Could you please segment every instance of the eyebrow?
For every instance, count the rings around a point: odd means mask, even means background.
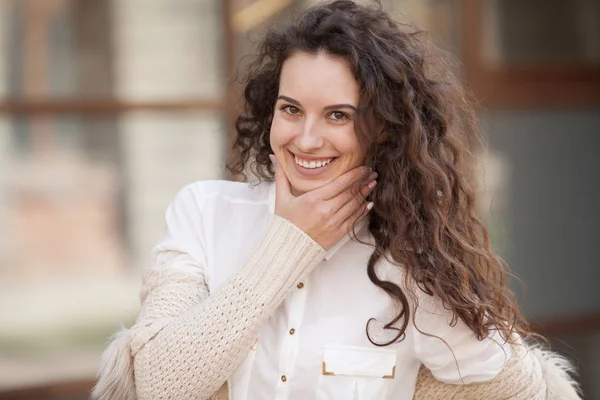
[[[347,108],[351,109],[356,112],[356,107],[350,104],[336,104],[332,105],[329,105],[323,108],[326,110],[331,110],[338,109]],[[300,102],[292,98],[285,96],[281,95],[279,96],[278,96],[277,100],[283,100],[298,106],[301,106]]]

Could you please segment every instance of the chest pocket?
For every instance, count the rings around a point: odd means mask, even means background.
[[[386,398],[389,382],[395,378],[397,354],[395,349],[378,349],[350,346],[325,346],[321,373],[319,377],[316,396],[316,400],[382,400]]]

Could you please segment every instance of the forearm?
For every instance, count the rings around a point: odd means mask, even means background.
[[[438,381],[426,367],[422,366],[418,374],[414,400],[435,400],[458,399],[465,400],[496,399],[500,398],[510,400],[546,400],[546,383],[538,360],[534,358],[531,352],[522,351],[520,356],[513,356],[507,363],[499,374],[491,380],[486,382],[467,384],[449,384]]]
[[[154,337],[142,346],[131,345],[135,356],[135,376],[137,391],[140,400],[170,395],[174,398],[208,398],[219,388],[245,356],[258,334],[261,324],[274,310],[297,281],[323,259],[324,250],[291,223],[275,217],[261,243],[247,261],[221,289],[198,305],[160,327]]]

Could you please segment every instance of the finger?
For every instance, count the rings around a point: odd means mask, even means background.
[[[283,169],[279,163],[277,158],[274,154],[270,154],[269,156],[275,167],[275,176],[276,194],[276,198],[285,199],[291,195],[291,189],[289,181],[283,170]]]
[[[343,207],[350,201],[355,200],[359,201],[361,205],[367,197],[373,190],[377,186],[377,182],[374,178],[366,183],[359,187],[357,184],[352,185],[346,190],[342,192],[333,198],[329,200],[331,209],[337,212]],[[369,177],[369,179],[377,177],[377,173],[372,173]],[[359,182],[362,183],[362,180]]]
[[[329,183],[315,190],[320,198],[326,200],[330,199],[338,195],[353,185],[365,179],[370,171],[368,167],[360,166],[349,171],[339,176]]]
[[[340,226],[348,219],[352,216],[359,210],[363,209],[367,203],[361,193],[357,193],[348,200],[335,214],[333,218],[333,224]]]
[[[362,186],[361,191],[361,193],[365,198],[373,191],[377,184],[377,182],[374,178],[373,180],[370,180],[366,185]]]
[[[346,232],[349,232],[354,229],[357,223],[367,216],[374,206],[374,202],[369,202],[364,204],[356,210],[354,214],[353,214],[341,224],[341,229]]]

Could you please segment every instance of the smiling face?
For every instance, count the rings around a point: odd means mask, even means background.
[[[287,59],[283,64],[280,78],[279,91],[270,132],[270,144],[289,181],[296,196],[325,185],[344,173],[362,164],[364,159],[364,153],[359,144],[355,131],[356,110],[359,100],[359,87],[345,59],[331,57],[323,53],[313,54],[298,52]]]

